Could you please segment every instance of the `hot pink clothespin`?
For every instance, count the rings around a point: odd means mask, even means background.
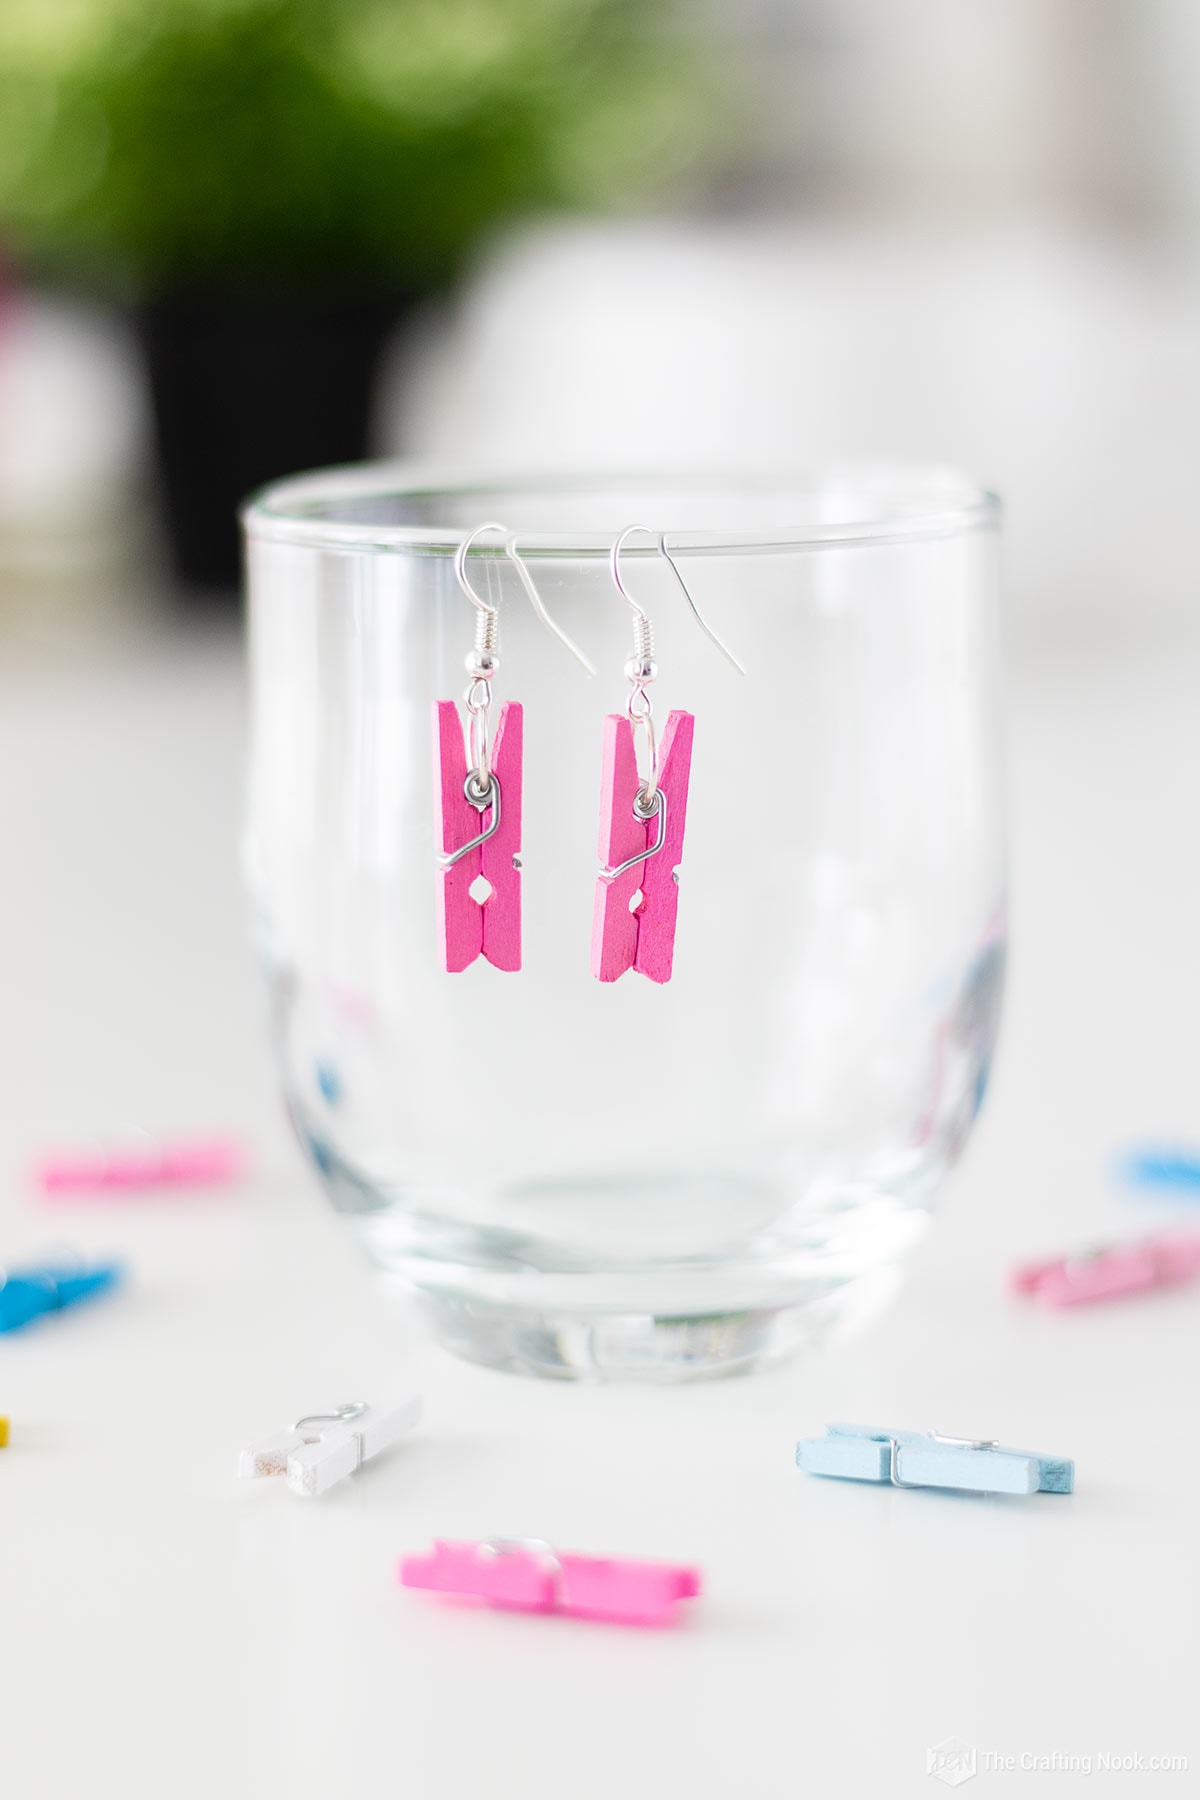
[[[627,715],[607,715],[604,728],[599,852],[603,866],[595,891],[591,973],[602,982],[614,982],[629,968],[660,984],[671,979],[679,894],[677,869],[682,857],[695,720],[688,712],[670,712],[659,755],[655,812],[646,817],[638,810],[641,792],[632,724]]]
[[[523,707],[508,701],[502,707],[490,764],[489,801],[481,807],[467,799],[468,765],[462,727],[454,701],[434,702],[436,734],[435,806],[441,821],[443,851],[439,884],[439,933],[447,972],[461,972],[481,955],[499,970],[516,971],[521,968],[521,881],[519,856],[522,814]],[[476,883],[487,883],[483,894]]]
[[[480,1543],[436,1540],[430,1553],[402,1558],[398,1579],[403,1586],[475,1598],[499,1609],[564,1615],[632,1625],[664,1625],[674,1622],[679,1601],[701,1593],[701,1573],[695,1566],[628,1559],[604,1559],[556,1551],[539,1540],[497,1539]]]
[[[1093,1248],[1079,1254],[1015,1267],[1009,1281],[1014,1292],[1035,1297],[1052,1308],[1098,1302],[1148,1290],[1175,1285],[1200,1277],[1200,1234],[1165,1234]]]
[[[140,1191],[154,1188],[227,1184],[244,1174],[249,1159],[243,1146],[234,1139],[169,1140],[159,1144],[131,1145],[111,1151],[52,1153],[34,1170],[34,1179],[46,1198],[55,1199],[71,1195]]]

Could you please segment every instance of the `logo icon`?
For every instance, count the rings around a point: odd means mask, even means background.
[[[954,1737],[949,1737],[927,1749],[927,1773],[943,1782],[951,1788],[955,1788],[975,1776],[977,1769],[976,1750]]]

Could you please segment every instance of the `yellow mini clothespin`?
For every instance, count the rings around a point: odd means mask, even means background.
[[[7,1417],[0,1415],[0,1447],[4,1447],[8,1445],[9,1439],[9,1421]]]

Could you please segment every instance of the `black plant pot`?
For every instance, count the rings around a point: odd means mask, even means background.
[[[236,509],[251,491],[271,479],[313,467],[359,460],[365,455],[374,380],[386,342],[414,296],[312,297],[296,293],[199,294],[148,302],[136,316],[150,382],[164,517],[175,571],[184,590],[214,598],[236,595],[241,564]]]

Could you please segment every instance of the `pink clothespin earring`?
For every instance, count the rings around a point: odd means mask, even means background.
[[[466,559],[476,539],[485,532],[506,530],[494,522],[480,526],[459,545],[453,565],[460,587],[478,613],[475,643],[465,660],[470,680],[464,697],[469,720],[466,745],[455,701],[434,702],[435,758],[435,812],[440,822],[439,937],[446,972],[460,972],[481,956],[496,968],[514,972],[521,967],[521,889],[520,863],[523,737],[523,709],[519,702],[504,702],[493,744],[488,733],[493,681],[499,667],[499,608],[477,595],[466,575]]]
[[[481,955],[499,969],[515,971],[521,968],[521,839],[523,707],[507,701],[501,709],[494,745],[489,744],[488,724],[492,681],[499,668],[499,608],[474,592],[466,573],[467,557],[476,538],[486,531],[505,532],[505,527],[492,521],[477,528],[458,546],[454,566],[459,585],[478,612],[475,646],[465,659],[470,681],[465,697],[469,721],[465,759],[463,733],[454,701],[435,701],[435,802],[441,823],[439,934],[446,971],[458,973]],[[514,566],[540,620],[592,676],[596,669],[547,611],[513,537],[506,537],[504,551]]]
[[[621,577],[620,556],[628,538],[640,532],[654,539],[703,630],[741,674],[746,672],[701,616],[663,537],[643,525],[627,527],[614,542],[609,561],[611,580],[634,614],[634,649],[623,670],[631,685],[625,713],[606,716],[604,725],[599,852],[602,865],[595,890],[592,945],[592,974],[601,982],[613,982],[630,968],[659,984],[671,980],[678,904],[678,869],[683,851],[695,717],[685,711],[670,711],[661,743],[657,739],[648,687],[658,678],[653,627],[644,609],[628,592]],[[639,774],[636,739],[639,730],[643,736],[645,773]]]

